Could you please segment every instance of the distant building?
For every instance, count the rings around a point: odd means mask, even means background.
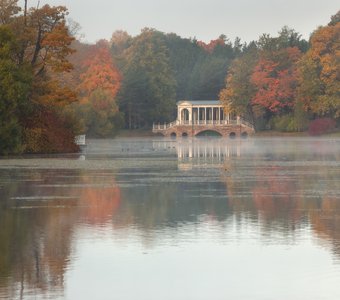
[[[225,113],[222,104],[219,100],[185,100],[177,102],[177,118],[175,121],[168,124],[153,124],[153,133],[160,133],[166,136],[178,137],[181,136],[192,136],[203,135],[211,133],[215,133],[222,136],[237,137],[237,136],[244,137],[254,133],[254,127],[248,122],[235,115]]]

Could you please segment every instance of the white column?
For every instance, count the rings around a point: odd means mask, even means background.
[[[207,114],[206,107],[204,107],[205,115],[205,124],[207,124]]]

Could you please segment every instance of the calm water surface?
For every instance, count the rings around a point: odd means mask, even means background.
[[[0,299],[128,299],[149,300],[266,299],[340,299],[340,139],[254,139],[233,141],[220,139],[169,140],[161,139],[118,139],[114,140],[92,140],[83,155],[33,156],[0,160]]]

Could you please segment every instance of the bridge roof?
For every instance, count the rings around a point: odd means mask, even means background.
[[[184,100],[177,102],[177,105],[179,105],[183,103],[190,103],[192,105],[221,105],[221,102],[218,100]]]

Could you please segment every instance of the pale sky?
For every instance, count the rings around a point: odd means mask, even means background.
[[[114,31],[123,29],[133,36],[139,34],[141,29],[145,27],[154,28],[166,33],[173,32],[183,37],[193,37],[207,42],[218,37],[220,34],[224,34],[233,41],[237,35],[243,41],[256,40],[263,33],[274,35],[285,25],[289,26],[302,34],[304,38],[308,39],[310,33],[320,25],[326,25],[330,19],[340,8],[340,0],[210,0],[98,0],[94,1],[78,0],[40,0],[40,5],[48,4],[53,5],[64,5],[68,7],[70,13],[69,17],[80,24],[82,28],[81,32],[85,35],[84,41],[93,42],[103,38],[109,39]],[[28,0],[30,6],[35,6],[39,0]]]

